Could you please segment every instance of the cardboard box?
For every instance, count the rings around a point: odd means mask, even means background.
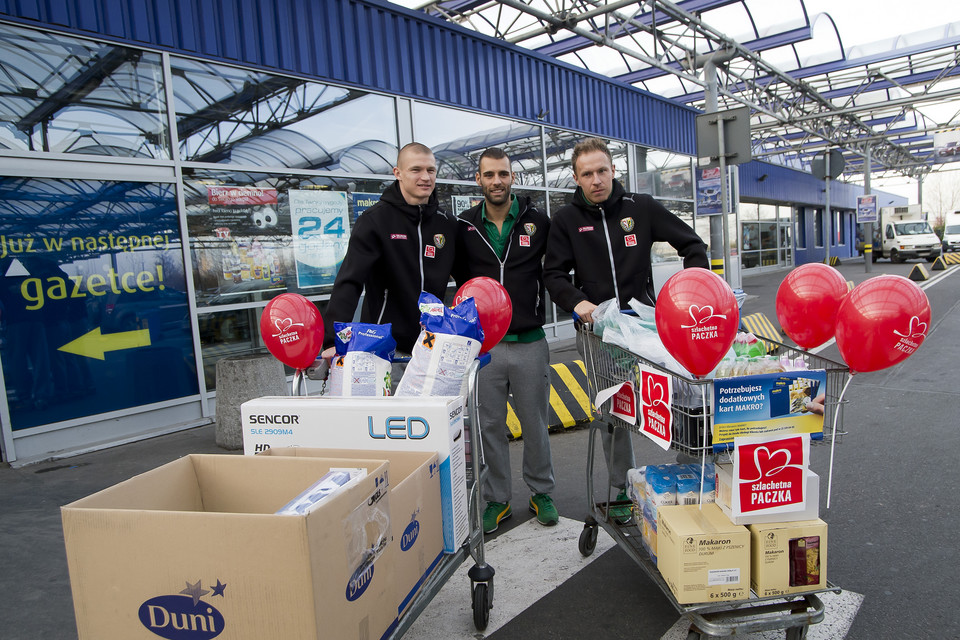
[[[392,556],[384,553],[371,564],[369,550],[390,540],[388,463],[382,460],[189,455],[63,507],[61,513],[78,632],[80,640],[175,638],[222,638],[260,640],[267,638],[330,639],[379,638],[395,628],[397,610],[382,605],[394,597]],[[369,475],[330,497],[305,515],[275,515],[276,511],[334,467],[365,467]]]
[[[732,524],[716,505],[711,503],[702,505],[683,505],[663,506],[658,509],[657,566],[679,604],[687,604],[748,599],[750,591],[750,533],[745,527]]]
[[[352,458],[383,457],[389,461],[390,515],[396,544],[389,545],[385,552],[393,555],[390,565],[394,567],[393,577],[397,588],[397,614],[404,613],[424,583],[443,558],[443,542],[438,457],[435,452],[375,452],[356,450],[293,448],[271,448],[259,455],[315,457],[328,458]]]
[[[459,397],[370,397],[350,398],[291,396],[287,397],[265,397],[251,400],[241,405],[244,453],[253,454],[274,447],[338,448],[377,451],[428,451],[438,453],[439,462],[444,548],[446,553],[455,553],[469,536],[469,519],[464,442],[466,429],[463,418],[463,400]]]
[[[824,589],[827,581],[827,525],[824,521],[818,519],[799,522],[760,524],[750,525],[752,550],[751,575],[751,586],[757,596],[772,596]]]
[[[768,514],[757,513],[746,515],[734,516],[731,508],[732,500],[732,482],[733,464],[716,464],[716,501],[725,515],[735,524],[742,525],[790,522],[795,521],[814,520],[819,517],[819,475],[808,470],[806,485],[806,497],[804,509],[797,512]]]

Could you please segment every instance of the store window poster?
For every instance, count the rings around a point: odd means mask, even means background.
[[[316,190],[289,190],[289,197],[298,288],[303,289],[333,284],[346,252],[350,236],[347,193],[338,191]]]
[[[188,216],[191,240],[196,251],[195,266],[199,294],[220,296],[238,296],[261,290],[285,288],[283,257],[285,247],[289,242],[289,221],[281,212],[277,189],[263,187],[223,185],[207,187],[207,206],[205,210]]]

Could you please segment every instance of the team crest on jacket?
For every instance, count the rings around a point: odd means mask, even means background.
[[[434,239],[434,244],[438,250],[439,249],[443,248],[445,244],[445,234],[435,234]]]
[[[534,235],[537,229],[535,223],[524,223],[524,229],[527,235],[530,236]]]
[[[625,232],[629,232],[633,230],[634,226],[634,221],[632,217],[627,217],[620,220],[620,225]]]

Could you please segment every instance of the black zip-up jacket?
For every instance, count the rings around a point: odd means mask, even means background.
[[[651,250],[653,242],[664,241],[674,247],[682,258],[684,267],[709,267],[705,244],[693,229],[649,195],[626,192],[618,181],[614,180],[610,198],[600,205],[588,204],[580,188],[575,192],[572,202],[559,210],[553,217],[544,267],[544,282],[552,300],[565,311],[571,312],[580,301],[587,300],[595,304],[617,297],[621,309],[628,309],[631,297],[651,306],[656,302],[652,277]],[[575,269],[573,283],[568,274]]]
[[[530,198],[518,198],[519,212],[504,248],[504,258],[500,259],[489,240],[483,221],[482,203],[462,213],[459,218],[460,226],[458,236],[456,279],[459,286],[471,278],[484,276],[495,279],[502,284],[510,296],[512,305],[512,318],[508,333],[519,333],[542,327],[545,321],[545,301],[542,271],[542,260],[546,250],[550,222],[548,217],[530,204]]]
[[[346,255],[337,275],[324,318],[325,324],[324,347],[332,346],[334,342],[333,322],[352,322],[361,292],[366,291],[359,321],[379,324],[392,323],[392,334],[396,341],[398,351],[410,353],[420,331],[419,294],[425,290],[443,300],[454,264],[457,227],[456,218],[439,208],[435,191],[425,205],[409,205],[404,200],[397,181],[382,193],[380,201],[358,217],[351,234]]]

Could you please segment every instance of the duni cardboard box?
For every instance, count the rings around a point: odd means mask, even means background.
[[[748,599],[750,592],[750,533],[745,527],[732,524],[713,502],[702,505],[681,505],[663,506],[658,509],[658,534],[657,567],[679,604],[685,604]]]
[[[436,452],[401,452],[395,451],[375,452],[359,450],[292,448],[270,448],[259,455],[335,458],[356,458],[383,457],[389,461],[390,517],[394,533],[394,544],[389,545],[385,552],[393,555],[390,565],[394,567],[393,577],[397,587],[397,614],[403,614],[444,555],[443,548],[439,472]]]
[[[827,572],[827,524],[820,519],[798,522],[759,524],[750,525],[752,550],[751,575],[751,587],[758,597],[789,594],[826,588]]]
[[[732,484],[733,464],[716,464],[716,502],[733,524],[743,525],[788,522],[792,521],[813,520],[819,518],[819,475],[808,469],[804,509],[790,513],[778,513],[772,514],[762,513],[734,516],[732,510]]]
[[[370,565],[367,551],[390,539],[388,465],[385,460],[189,455],[62,507],[64,538],[79,638],[85,640],[167,638],[173,640],[227,638],[233,640],[382,638],[396,626],[397,609],[383,605],[394,600],[392,555],[382,554]],[[328,498],[305,515],[275,515],[277,511],[334,467],[364,467],[369,475]]]
[[[466,436],[463,415],[463,400],[459,397],[351,397],[347,398],[295,396],[257,398],[241,404],[244,453],[250,455],[275,447],[341,448],[377,451],[428,451],[438,453],[439,464],[444,548],[445,553],[455,553],[469,536],[469,520],[464,441]]]

